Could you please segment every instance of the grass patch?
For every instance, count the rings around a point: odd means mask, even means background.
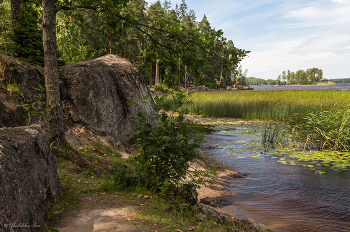
[[[145,223],[152,225],[155,225],[157,231],[222,231],[228,231],[233,226],[219,224],[214,220],[210,217],[202,213],[199,209],[195,207],[185,212],[182,212],[177,209],[172,208],[169,204],[165,203],[161,198],[156,197],[147,202],[146,207],[140,209],[138,214],[137,214],[132,218],[134,219],[132,223],[136,224]]]
[[[350,91],[317,91],[303,90],[271,91],[218,91],[196,92],[192,94],[192,101],[193,103],[190,109],[195,108],[202,107],[205,115],[212,117],[224,117],[239,118],[251,120],[255,119],[268,120],[287,120],[292,113],[310,112],[308,111],[317,109],[324,110],[328,110],[337,105],[347,104],[350,97]]]

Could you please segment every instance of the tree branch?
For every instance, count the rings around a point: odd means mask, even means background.
[[[70,7],[64,6],[56,7],[56,12],[60,11],[61,10],[72,10],[78,8],[83,9],[96,10],[101,6],[99,5],[75,5],[77,6]]]
[[[169,50],[173,50],[173,48],[167,46],[161,43],[157,40],[152,37],[151,35],[144,31],[140,28],[139,29],[138,25],[136,25],[136,28],[143,33],[150,37],[153,41],[162,46],[168,49]]]

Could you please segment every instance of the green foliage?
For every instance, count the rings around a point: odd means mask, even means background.
[[[316,84],[317,82],[322,81],[323,76],[323,72],[322,69],[319,69],[314,67],[314,68],[307,69],[306,71],[302,70],[299,70],[294,73],[295,72],[286,71],[288,72],[284,71],[280,74],[278,79],[277,80],[279,85],[294,85],[292,84],[305,85]]]
[[[28,113],[29,119],[29,121],[32,116],[36,117],[34,116],[40,115],[46,122],[47,120],[47,112],[52,110],[46,100],[46,88],[42,85],[40,84],[39,88],[33,88],[39,92],[40,93],[36,94],[33,100],[27,100],[27,103],[22,105],[21,105],[26,112]],[[50,91],[54,91],[52,90],[47,90]]]
[[[335,83],[350,83],[350,78],[342,78],[340,79],[331,79],[329,80]]]
[[[114,182],[119,188],[123,188],[134,187],[140,182],[140,177],[137,171],[138,164],[131,158],[130,159],[130,160],[121,159],[117,159],[114,164],[110,169],[110,173],[111,177]]]
[[[5,81],[5,89],[11,93],[15,94],[17,98],[23,98],[23,93],[19,86],[14,82],[12,83],[8,81]]]
[[[144,119],[140,113],[137,117],[138,125],[136,129],[139,133],[135,137],[137,145],[140,146],[141,150],[140,155],[136,157],[138,161],[143,164],[143,174],[145,177],[146,186],[156,188],[157,183],[161,182],[164,180],[172,180],[177,186],[181,180],[188,174],[189,162],[194,160],[197,156],[195,149],[199,147],[199,140],[190,141],[192,137],[186,127],[186,123],[181,115],[176,119],[172,119],[164,113],[160,115],[160,120],[161,126],[157,126],[153,127],[151,123]]]
[[[155,91],[159,91],[163,93],[165,93],[169,92],[169,91],[168,87],[164,84],[163,83],[159,83],[155,85],[154,88]]]
[[[209,83],[209,82],[205,84],[205,86],[211,89],[217,89],[218,87],[217,83]]]
[[[203,19],[201,23],[196,22],[195,14],[191,9],[188,13],[185,1],[181,4],[182,8],[179,12],[171,8],[171,3],[167,2],[162,6],[160,2],[155,2],[147,7],[147,3],[142,0],[122,1],[119,5],[108,1],[97,9],[97,13],[86,9],[76,9],[69,11],[58,12],[58,28],[57,32],[58,46],[58,51],[62,54],[62,58],[66,63],[70,63],[110,53],[125,57],[138,67],[145,77],[147,82],[150,75],[154,78],[156,60],[159,60],[159,67],[161,82],[173,88],[183,81],[185,73],[196,83],[214,83],[223,68],[223,74],[229,79],[231,71],[238,62],[250,52],[235,48],[232,41],[226,41],[221,30],[216,30],[211,28],[207,19]],[[59,3],[65,6],[72,7],[73,3]]]
[[[93,34],[90,30],[94,30],[96,28],[90,29],[87,27],[95,25],[90,21],[95,20],[100,21],[95,15],[88,11],[62,11],[57,13],[57,38],[58,50],[57,50],[60,55],[59,60],[60,61],[59,65],[61,65],[73,63],[91,59],[97,55],[101,55],[101,48],[94,49],[94,47],[98,47],[100,41],[94,37],[98,35]]]
[[[19,13],[16,17],[20,25],[12,25],[10,15],[10,6],[9,1],[3,1],[0,5],[0,12],[3,12],[2,17],[4,14],[4,22],[7,22],[7,25],[0,25],[0,51],[6,54],[11,55],[22,60],[34,65],[43,66],[44,62],[43,47],[42,41],[41,18],[41,9],[37,1],[27,1],[21,2],[21,8]]]
[[[246,84],[249,85],[266,85],[268,84],[267,80],[259,78],[251,77],[247,77],[246,80]]]
[[[181,186],[186,182],[184,178],[190,175],[189,169],[191,162],[195,161],[198,157],[196,150],[202,141],[201,137],[195,135],[188,127],[190,121],[185,120],[185,116],[189,111],[182,106],[190,102],[187,95],[180,93],[173,95],[172,100],[167,99],[167,95],[155,98],[158,110],[163,110],[178,114],[178,117],[170,116],[165,112],[161,112],[158,122],[154,123],[144,117],[140,111],[134,120],[137,124],[133,138],[140,150],[139,154],[135,156],[135,159],[140,165],[140,182],[149,188],[164,194],[168,191],[173,192],[171,189]],[[196,184],[196,181],[193,177],[188,183]]]
[[[11,41],[9,37],[12,32],[11,23],[11,10],[10,1],[8,0],[6,1],[1,1],[0,4],[0,13],[1,17],[0,24],[0,52],[4,54],[10,54],[11,45]]]

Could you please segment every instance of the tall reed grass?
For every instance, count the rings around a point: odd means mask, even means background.
[[[291,131],[294,139],[298,141],[302,141],[306,144],[312,145],[316,144],[321,150],[325,149],[349,151],[350,149],[350,107],[336,106],[329,110],[317,110],[302,114],[296,113],[291,116],[287,122],[291,127]]]
[[[326,91],[294,90],[288,90],[286,91],[223,91],[197,92],[192,95],[193,109],[201,107],[207,116],[216,117],[229,117],[247,119],[276,120],[285,121],[294,140],[312,147],[317,147],[321,149],[340,150],[350,151],[350,91],[338,91],[330,90]],[[279,143],[283,140],[279,128],[275,126],[271,126],[265,130],[264,138],[266,143],[273,144]]]
[[[348,103],[350,98],[350,91],[318,91],[302,90],[282,91],[221,91],[195,92],[192,96],[192,108],[202,107],[205,115],[213,117],[227,117],[247,119],[278,120],[286,120],[294,113],[301,113],[310,112],[314,110],[329,110],[336,106],[340,106]]]

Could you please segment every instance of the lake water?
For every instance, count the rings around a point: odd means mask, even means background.
[[[287,231],[292,232],[333,232],[350,231],[350,171],[334,171],[327,167],[321,167],[325,174],[319,174],[307,167],[300,165],[293,166],[280,163],[272,156],[268,156],[261,144],[261,126],[241,123],[243,124],[212,127],[212,131],[205,136],[206,143],[200,148],[210,157],[215,157],[216,161],[229,166],[246,175],[246,177],[233,180],[231,184],[226,187],[233,192],[232,198],[233,205],[223,207],[224,210],[233,216],[238,218],[251,217],[258,222],[266,225],[275,232]],[[259,154],[261,157],[251,157],[252,154]]]
[[[249,86],[255,89],[253,90],[350,90],[350,83],[345,83],[347,84],[328,85],[321,86],[323,85],[315,86],[277,86],[259,85],[255,85]]]

